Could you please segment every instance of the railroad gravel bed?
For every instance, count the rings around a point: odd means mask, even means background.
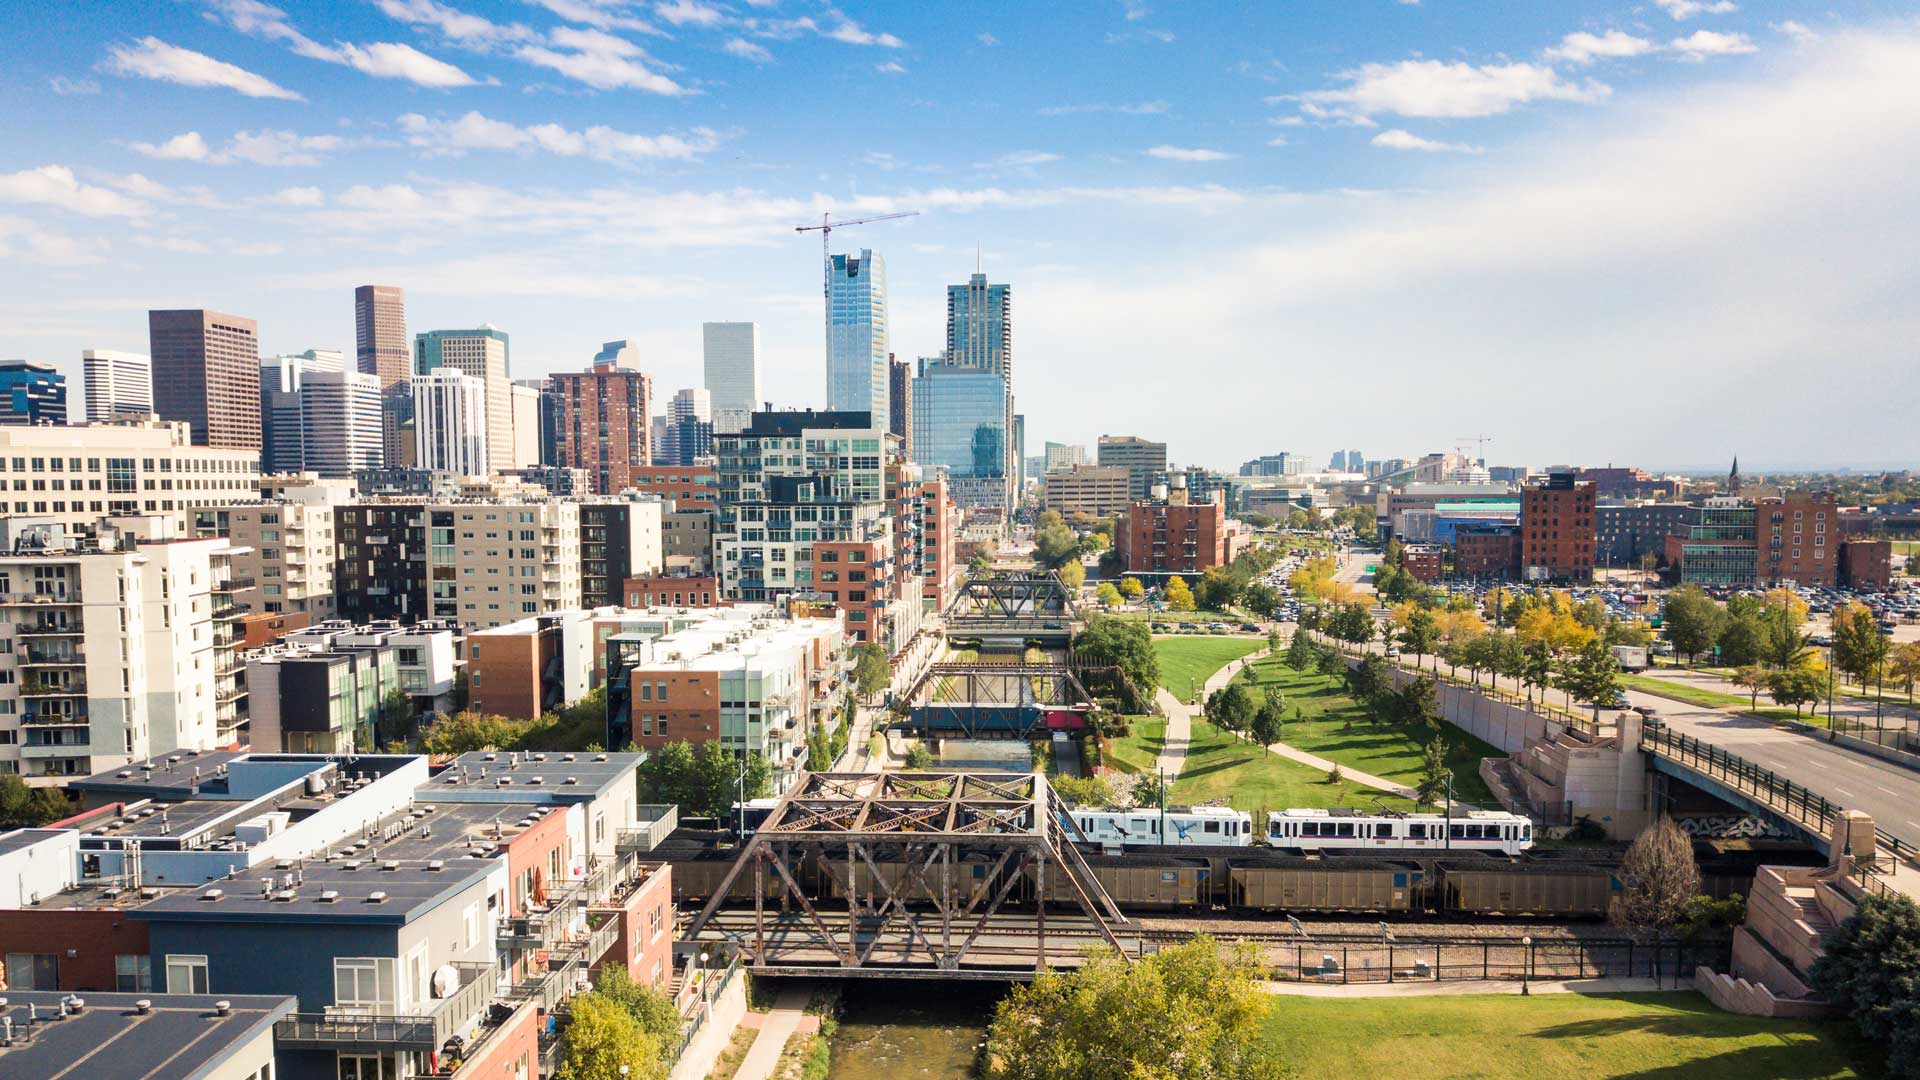
[[[1548,921],[1533,919],[1450,921],[1433,919],[1409,920],[1404,916],[1386,918],[1328,917],[1302,917],[1300,921],[1310,936],[1379,938],[1381,922],[1385,921],[1395,941],[1405,943],[1426,940],[1514,940],[1530,935],[1536,942],[1608,939],[1617,940],[1634,936],[1629,930],[1599,922]],[[1204,931],[1222,936],[1244,933],[1269,938],[1273,935],[1294,935],[1285,918],[1203,917],[1143,914],[1132,918],[1143,929],[1159,931]]]

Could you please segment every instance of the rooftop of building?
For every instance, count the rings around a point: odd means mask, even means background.
[[[467,855],[448,860],[373,859],[358,851],[343,851],[321,859],[287,861],[187,889],[168,890],[135,909],[141,919],[170,922],[287,922],[404,925],[485,878],[495,866],[491,859]]]
[[[508,752],[476,751],[458,756],[416,791],[416,802],[469,801],[536,803],[590,802],[623,783],[633,783],[633,776],[646,755],[642,753],[604,752]]]
[[[34,845],[68,835],[71,830],[56,828],[23,828],[0,834],[0,856],[30,847]]]
[[[769,618],[743,622],[735,620],[705,622],[656,637],[642,634],[619,634],[609,640],[648,640],[652,646],[649,657],[636,668],[643,671],[727,671],[753,667],[755,659],[784,657],[807,646],[820,635],[840,628],[836,618]]]
[[[864,411],[834,411],[793,410],[789,411],[754,411],[748,428],[736,434],[747,436],[797,436],[808,430],[828,429],[875,430],[872,413]],[[719,435],[722,440],[733,435]]]
[[[219,1075],[218,1068],[246,1044],[271,1031],[272,1025],[297,1007],[292,996],[189,995],[92,993],[73,995],[55,991],[5,991],[0,1016],[11,1023],[11,1035],[0,1048],[0,1074],[14,1080],[51,1080],[56,1077],[85,1077],[89,1080],[177,1080]]]
[[[204,790],[211,794],[225,790],[226,778],[222,767],[249,755],[244,751],[222,750],[182,750],[132,763],[118,769],[71,781],[67,787],[75,791],[124,794],[129,797],[165,798],[192,798]]]

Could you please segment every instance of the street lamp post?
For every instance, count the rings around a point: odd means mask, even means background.
[[[1528,935],[1522,938],[1523,951],[1522,996],[1530,996],[1530,972],[1532,960],[1532,937]]]

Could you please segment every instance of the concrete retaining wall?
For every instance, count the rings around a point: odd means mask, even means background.
[[[746,978],[744,972],[736,975],[710,1005],[711,1012],[670,1071],[668,1080],[702,1080],[710,1074],[720,1055],[726,1048],[747,1011]]]

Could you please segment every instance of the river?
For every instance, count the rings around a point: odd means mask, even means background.
[[[839,1026],[831,1038],[830,1080],[973,1080],[979,1045],[983,1042],[994,1004],[1006,992],[1003,984],[991,983],[846,979]]]

